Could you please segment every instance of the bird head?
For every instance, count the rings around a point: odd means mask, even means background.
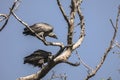
[[[48,36],[53,38],[58,39],[55,33],[52,32],[48,34]]]

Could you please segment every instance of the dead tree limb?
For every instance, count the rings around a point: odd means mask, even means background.
[[[112,26],[114,30],[114,33],[109,45],[109,46],[106,50],[104,54],[99,63],[93,71],[89,74],[88,73],[87,77],[84,79],[87,80],[94,76],[101,67],[105,61],[107,57],[107,56],[112,49],[114,44],[115,39],[117,34],[118,28],[118,24],[120,13],[120,8],[119,8],[116,19],[116,23],[115,26],[110,18],[110,21]]]
[[[88,69],[88,73],[89,73],[94,69],[91,67],[83,61],[80,57],[80,56],[76,50],[76,54],[80,62],[84,67]]]
[[[80,31],[80,36],[77,42],[74,44],[72,49],[74,50],[79,47],[82,43],[85,37],[85,26],[84,17],[80,8],[80,6],[77,6],[77,12],[79,16],[80,23],[81,33]],[[79,3],[83,1],[82,0],[78,3],[80,5],[82,3]]]
[[[15,0],[11,8],[10,9],[9,14],[4,16],[6,19],[5,23],[4,23],[0,29],[1,32],[7,24],[12,13],[11,12],[11,11],[15,11],[16,10],[18,6],[19,0]]]

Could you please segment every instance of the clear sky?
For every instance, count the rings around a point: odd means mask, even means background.
[[[28,75],[37,72],[39,69],[27,64],[23,65],[23,57],[27,56],[28,55],[34,51],[38,49],[42,49],[53,52],[54,54],[59,49],[58,47],[44,46],[41,41],[37,39],[30,36],[24,36],[22,33],[24,26],[19,23],[15,18],[11,16],[9,22],[5,28],[1,33],[0,31],[0,79],[3,80],[14,80],[19,77]],[[109,19],[115,20],[117,12],[118,5],[120,4],[120,0],[83,0],[82,9],[85,18],[86,28],[86,36],[84,41],[80,48],[77,49],[82,59],[88,64],[94,68],[96,64],[97,65],[101,58],[105,50],[108,46],[113,33],[113,30],[111,25],[109,21]],[[59,39],[57,40],[49,38],[47,38],[47,40],[52,41],[56,41],[63,42],[65,45],[66,39],[67,25],[64,20],[56,3],[56,0],[22,0],[21,4],[16,13],[21,19],[31,25],[38,22],[45,22],[50,24],[54,26],[54,30],[57,35]],[[100,80],[103,78],[107,79],[110,75],[114,80],[120,80],[120,75],[117,70],[120,68],[120,59],[117,54],[112,54],[112,51],[108,56],[105,62],[101,68],[95,76],[90,80]],[[60,64],[51,69],[56,71],[56,73],[66,73],[68,77],[67,76],[67,80],[83,80],[86,74],[87,74],[86,69],[85,67],[81,65],[78,67],[73,67],[66,64]],[[0,0],[0,13],[8,13],[11,6],[14,0]],[[73,62],[77,62],[76,56],[74,53],[69,60]],[[69,4],[69,0],[61,0],[65,8]],[[78,38],[77,31],[78,33],[77,27],[75,30],[75,41],[74,39],[75,42]],[[50,78],[51,72],[42,80],[46,80]],[[120,38],[119,36],[115,39],[120,42]],[[118,35],[120,35],[120,31],[119,29]],[[1,26],[3,24],[1,23],[0,23]]]

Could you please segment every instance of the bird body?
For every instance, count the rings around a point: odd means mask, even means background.
[[[30,28],[41,37],[43,37],[45,39],[46,36],[53,37],[51,38],[56,38],[57,40],[57,36],[56,36],[54,32],[53,34],[53,30],[54,28],[50,25],[46,23],[37,23],[32,25],[31,24]],[[24,30],[23,34],[28,35],[36,36],[35,35],[35,34],[31,32],[28,28],[24,28]]]
[[[42,67],[43,64],[49,61],[49,57],[52,56],[51,52],[49,52],[42,50],[38,49],[40,50],[35,51],[31,54],[25,57],[24,58],[24,64],[26,64],[27,63],[32,65],[36,67],[36,66],[41,67]]]

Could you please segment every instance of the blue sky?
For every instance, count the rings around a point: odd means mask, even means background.
[[[101,58],[105,50],[108,46],[111,38],[112,38],[113,30],[111,25],[109,21],[109,19],[115,20],[117,12],[117,8],[120,3],[120,0],[84,0],[82,6],[82,10],[85,18],[86,28],[86,36],[84,41],[82,45],[77,50],[79,53],[82,59],[88,64],[94,68],[96,64],[97,65]],[[34,51],[38,49],[42,49],[50,51],[54,53],[59,49],[58,47],[44,46],[41,41],[37,39],[30,36],[24,36],[22,33],[24,26],[19,23],[15,18],[11,16],[9,22],[2,32],[0,32],[0,76],[1,80],[14,80],[19,77],[28,75],[34,73],[40,69],[32,67],[31,65],[23,64],[23,57],[27,56],[28,55]],[[45,22],[50,24],[54,27],[54,31],[57,35],[59,39],[57,40],[49,38],[47,38],[47,40],[52,41],[57,41],[62,42],[66,45],[66,39],[67,25],[62,15],[61,14],[59,9],[56,3],[56,0],[23,0],[20,5],[20,6],[16,12],[17,15],[24,21],[31,25],[38,22]],[[99,80],[103,78],[107,78],[110,76],[115,80],[116,80],[120,79],[120,75],[117,70],[120,66],[120,59],[117,54],[112,54],[112,51],[108,56],[105,62],[101,68],[96,75],[96,76],[91,79],[92,80]],[[51,69],[56,71],[56,73],[66,73],[68,77],[68,79],[66,80],[83,80],[85,76],[87,73],[85,67],[81,65],[81,66],[77,67],[73,67],[66,64],[60,64]],[[0,3],[0,13],[8,13],[11,5],[14,0],[1,0]],[[76,56],[74,53],[73,54],[69,60],[73,62],[77,62]],[[69,0],[61,0],[62,4],[63,3],[64,7],[68,7],[67,5],[69,4]],[[75,33],[76,31],[74,38],[75,38],[74,42],[75,41],[77,40],[79,35],[77,35],[79,29],[75,28]],[[45,80],[49,78],[51,74],[51,72],[43,79],[44,80]],[[120,42],[120,38],[119,36],[115,39]],[[120,35],[120,31],[119,29],[118,35]],[[3,24],[1,23],[0,23],[1,26]],[[65,12],[69,13],[68,11]]]

